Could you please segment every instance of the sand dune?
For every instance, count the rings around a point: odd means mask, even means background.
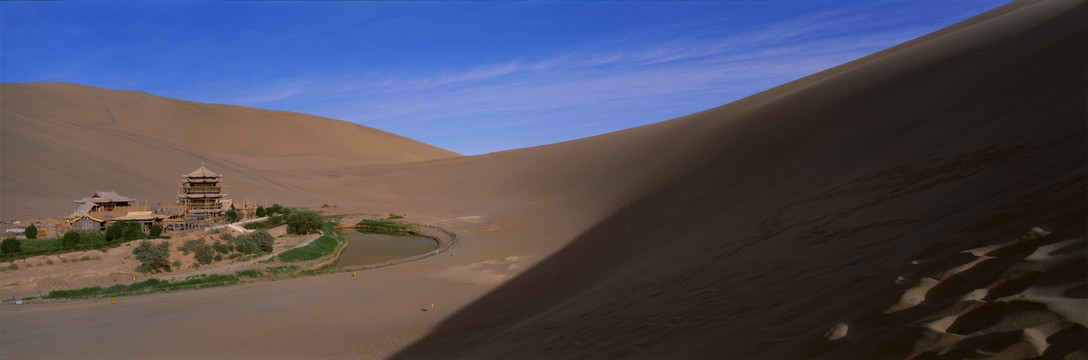
[[[0,219],[61,216],[72,210],[70,201],[87,195],[96,190],[111,190],[152,203],[173,201],[173,190],[182,175],[198,167],[202,162],[226,175],[236,197],[301,202],[313,196],[290,182],[277,170],[413,161],[452,157],[456,154],[392,134],[345,122],[294,113],[190,102],[159,97],[140,92],[116,91],[69,84],[0,84],[0,104],[2,123],[2,204]]]
[[[441,357],[497,358],[535,356],[554,358],[610,357],[845,358],[967,356],[976,352],[1064,355],[1074,348],[1012,345],[1032,335],[1054,345],[1084,332],[1084,324],[1060,305],[1041,306],[1043,295],[1012,301],[1020,291],[1054,294],[1048,301],[1085,307],[1084,225],[1086,180],[1084,3],[1017,3],[940,33],[736,103],[661,126],[659,141],[701,151],[684,167],[647,160],[637,164],[670,171],[650,171],[667,185],[637,196],[540,264],[450,318],[433,333],[400,355],[404,358]],[[1009,242],[1037,226],[1047,229],[1046,240],[971,269],[992,280],[961,282],[953,269],[970,261],[954,254],[982,245]],[[1045,243],[1069,241],[1069,261],[1023,269],[1017,262]],[[948,273],[914,309],[885,314],[914,283],[935,272]],[[952,308],[965,312],[952,322],[965,324],[953,336],[922,326]],[[1002,288],[1003,295],[978,300],[959,300],[978,289]],[[834,342],[824,337],[833,328],[844,335]],[[668,129],[699,125],[701,133]],[[1015,285],[1004,285],[1025,274],[1035,274]],[[1017,301],[1026,302],[1030,312],[1016,308]],[[986,318],[969,326],[965,319]]]
[[[997,356],[1007,358],[1086,356],[1088,273],[1084,220],[1088,212],[1088,125],[1085,121],[1088,4],[1071,1],[1015,2],[928,36],[721,107],[661,123],[570,142],[477,156],[382,164],[331,163],[325,167],[284,167],[252,170],[286,187],[309,189],[300,201],[330,198],[359,211],[407,212],[413,220],[441,225],[461,237],[446,255],[374,271],[126,299],[116,307],[102,302],[1,307],[0,357],[76,357],[93,349],[103,356],[290,357],[503,358],[957,358]],[[132,344],[128,337],[137,335],[155,344]]]

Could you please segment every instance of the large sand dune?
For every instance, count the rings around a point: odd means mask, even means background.
[[[903,358],[925,353],[959,357],[988,352],[1019,356],[1060,355],[1085,347],[1088,269],[1085,247],[1086,179],[1086,6],[1082,3],[1014,4],[925,38],[724,107],[661,125],[653,134],[657,143],[640,139],[651,151],[637,154],[634,169],[651,172],[665,185],[621,201],[629,201],[549,258],[453,316],[427,337],[400,355],[405,359],[457,354],[473,358],[518,358],[528,354],[554,358],[614,357],[747,358]],[[628,172],[577,168],[580,174],[616,181],[617,187],[646,191],[648,187],[622,179]],[[928,291],[910,291],[921,283],[934,286]],[[663,144],[683,148],[679,157]]]
[[[1081,1],[1015,2],[936,33],[725,106],[665,122],[577,141],[478,156],[388,164],[337,163],[324,167],[285,167],[254,170],[254,176],[272,176],[286,187],[306,188],[310,197],[335,197],[342,205],[360,210],[408,212],[415,221],[436,223],[461,235],[448,255],[366,272],[125,299],[115,306],[102,301],[1,307],[0,357],[74,357],[92,353],[107,357],[180,356],[215,357],[586,358],[957,358],[1000,355],[1007,358],[1086,356],[1088,281],[1085,222],[1088,211],[1088,126],[1086,122],[1088,7]]]
[[[69,84],[0,84],[1,152],[2,177],[0,218],[59,217],[73,210],[71,200],[84,197],[96,190],[111,190],[152,203],[173,201],[173,191],[183,175],[205,163],[210,167],[227,175],[235,197],[303,202],[315,196],[291,181],[278,170],[427,160],[458,156],[454,153],[385,132],[345,122],[294,113],[190,102],[154,96],[145,93],[109,90]]]

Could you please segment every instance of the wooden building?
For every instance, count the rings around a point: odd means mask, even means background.
[[[230,208],[231,201],[226,198],[227,192],[227,187],[221,183],[222,175],[210,171],[203,165],[189,174],[184,175],[177,192],[177,204],[187,206],[187,217],[200,221],[211,222],[219,220],[224,212]]]
[[[117,208],[128,207],[134,206],[137,200],[135,199],[120,195],[114,191],[97,191],[85,198],[73,201],[80,204],[69,218],[92,212],[112,211]]]

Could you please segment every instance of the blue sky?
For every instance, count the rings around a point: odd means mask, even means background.
[[[999,6],[1006,1],[938,1],[529,2],[221,2],[199,1],[145,2],[0,2],[0,82],[69,82],[122,90],[137,90],[179,99],[301,112],[353,122],[392,132],[467,155],[566,141],[652,123],[715,107],[915,38]]]

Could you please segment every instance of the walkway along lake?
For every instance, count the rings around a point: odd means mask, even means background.
[[[348,244],[334,265],[349,267],[367,265],[434,252],[438,244],[435,240],[427,237],[408,235],[365,234],[352,230],[340,230],[343,236],[347,240]]]

